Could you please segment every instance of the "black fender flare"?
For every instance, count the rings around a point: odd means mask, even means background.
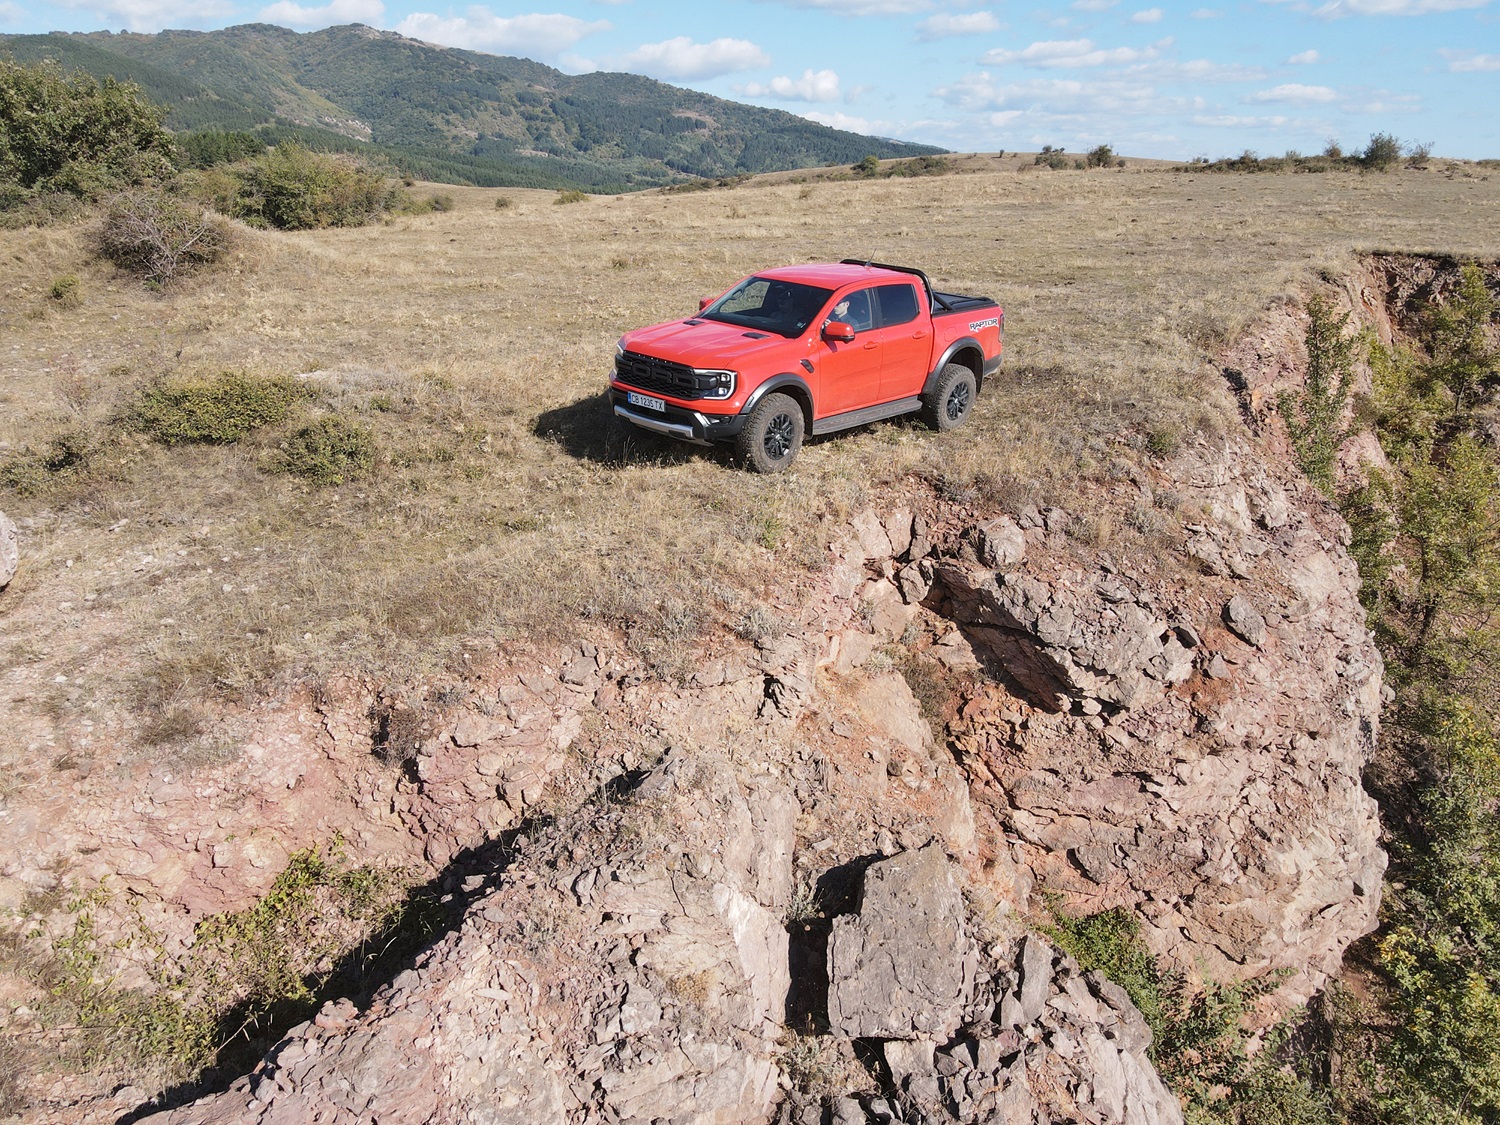
[[[767,394],[790,389],[796,392],[793,396],[803,407],[807,432],[811,432],[813,421],[813,396],[812,391],[806,380],[795,374],[787,372],[776,375],[766,380],[750,395],[741,411],[741,415],[748,415]]]
[[[974,336],[960,338],[949,345],[937,362],[924,383],[921,394],[927,395],[932,392],[944,367],[955,360],[956,356],[967,350],[975,354],[977,361],[973,364],[964,364],[975,371],[977,390],[983,383],[985,358],[982,344]]]

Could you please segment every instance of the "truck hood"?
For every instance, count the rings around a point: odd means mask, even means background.
[[[631,331],[621,339],[626,349],[700,368],[723,368],[734,365],[741,358],[773,349],[797,346],[797,342],[773,333],[767,333],[714,321],[686,318]]]

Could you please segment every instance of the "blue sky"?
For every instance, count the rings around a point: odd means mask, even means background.
[[[717,0],[539,0],[527,6],[379,0],[0,0],[0,31],[209,29],[257,20],[304,30],[357,21],[442,45],[529,57],[569,71],[626,70],[733,99],[783,108],[830,125],[969,151],[1034,150],[1047,143],[1075,152],[1106,142],[1121,154],[1170,158],[1321,151],[1331,138],[1357,150],[1377,131],[1432,145],[1437,155],[1500,158],[1500,0],[1087,0],[1042,4],[1018,0]]]

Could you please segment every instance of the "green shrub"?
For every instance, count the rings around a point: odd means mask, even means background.
[[[310,396],[311,390],[290,376],[257,377],[227,370],[210,378],[161,380],[147,389],[123,420],[162,444],[233,444],[254,430],[284,421],[298,402]]]
[[[75,308],[82,304],[82,292],[80,282],[76,276],[66,275],[54,280],[48,290],[48,299],[61,308]]]
[[[455,205],[455,199],[451,194],[443,193],[439,193],[430,197],[429,202],[432,210],[436,212],[449,212],[453,210]]]
[[[514,204],[513,198],[505,196],[499,196],[495,199],[494,206],[496,210],[505,210],[511,208]]]
[[[1055,148],[1050,145],[1044,145],[1041,150],[1034,158],[1033,166],[1044,166],[1054,170],[1059,170],[1069,167],[1070,162],[1062,148]]]
[[[51,958],[40,963],[39,973],[54,1002],[63,1006],[98,1058],[153,1062],[175,1080],[190,1079],[235,1040],[253,1041],[311,1015],[342,956],[362,939],[378,933],[398,939],[402,924],[422,924],[416,910],[399,898],[401,872],[347,864],[336,842],[330,849],[295,852],[262,899],[246,910],[209,917],[197,925],[190,949],[174,950],[138,916],[125,938],[106,943],[96,917],[112,906],[109,894],[101,888],[70,903],[75,925],[53,943]],[[109,974],[113,956],[128,949],[146,969],[152,985],[144,991],[122,989]]]
[[[560,190],[552,202],[556,205],[563,205],[584,202],[589,198],[587,194],[577,189]]]
[[[253,225],[295,230],[364,225],[389,208],[397,199],[382,177],[349,158],[314,152],[288,141],[256,158],[230,168],[238,188],[228,206],[229,213]]]
[[[92,236],[95,252],[116,266],[152,284],[165,287],[180,277],[219,260],[230,247],[234,236],[229,226],[220,218],[187,201],[157,188],[138,188],[115,196]]]
[[[1173,982],[1163,977],[1153,959],[1142,944],[1138,919],[1129,911],[1117,908],[1085,917],[1074,917],[1054,910],[1054,924],[1046,930],[1047,936],[1076,960],[1084,971],[1097,970],[1126,990],[1151,1029],[1155,1043],[1162,1040]]]
[[[92,199],[112,189],[172,173],[175,149],[171,135],[161,126],[166,110],[149,102],[135,85],[105,78],[102,82],[83,72],[67,74],[53,61],[22,65],[0,60],[0,181],[20,188],[5,197],[15,206],[36,194],[59,192]]]
[[[340,484],[364,475],[373,466],[375,449],[372,433],[368,428],[335,415],[327,415],[298,429],[282,444],[279,452],[271,461],[269,467],[274,471],[286,472],[321,485]]]
[[[1395,137],[1388,133],[1379,133],[1372,135],[1366,147],[1358,157],[1358,161],[1363,167],[1376,171],[1386,171],[1396,166],[1401,160],[1401,145]]]
[[[1087,153],[1086,159],[1087,167],[1091,168],[1100,167],[1114,167],[1116,159],[1111,146],[1107,144],[1101,144]]]
[[[20,496],[39,496],[49,485],[61,479],[81,476],[89,471],[98,446],[94,434],[82,427],[58,431],[40,451],[28,446],[0,463],[0,483]]]
[[[1142,943],[1139,920],[1130,911],[1119,908],[1086,917],[1072,917],[1054,910],[1054,923],[1045,933],[1086,971],[1097,970],[1124,989],[1140,1011],[1152,1033],[1151,1056],[1164,1081],[1184,1100],[1189,1122],[1283,1122],[1287,1125],[1324,1125],[1331,1120],[1327,1099],[1313,1089],[1306,1075],[1296,1073],[1281,1062],[1279,1049],[1288,1036],[1287,1024],[1272,1030],[1261,1053],[1252,1057],[1249,1048],[1254,1037],[1246,1022],[1256,1000],[1278,987],[1283,975],[1273,974],[1258,981],[1224,984],[1206,981],[1200,989],[1190,990],[1181,974],[1162,971]]]
[[[1355,338],[1343,335],[1350,318],[1348,313],[1336,317],[1329,299],[1318,293],[1308,301],[1309,325],[1305,336],[1308,362],[1304,385],[1299,393],[1282,393],[1276,404],[1285,423],[1300,466],[1315,486],[1331,496],[1338,448],[1346,435],[1342,420],[1352,387]]]
[[[850,168],[856,176],[871,177],[877,174],[880,168],[879,158],[872,153],[864,157]]]
[[[1447,389],[1452,398],[1453,416],[1460,416],[1473,405],[1479,393],[1491,390],[1500,382],[1500,348],[1491,344],[1490,329],[1497,312],[1497,301],[1489,291],[1483,273],[1475,263],[1468,263],[1461,268],[1460,285],[1449,301],[1429,311],[1425,319],[1431,357],[1427,368]]]

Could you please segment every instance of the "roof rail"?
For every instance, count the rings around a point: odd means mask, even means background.
[[[922,271],[915,268],[857,259],[843,259],[840,264],[856,265],[868,268],[877,268],[912,275],[920,278],[929,297],[929,305],[934,301],[946,311],[952,311],[952,307],[934,290],[926,274]]]

